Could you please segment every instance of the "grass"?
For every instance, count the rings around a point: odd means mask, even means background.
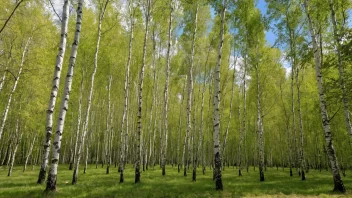
[[[149,170],[141,173],[141,183],[134,185],[134,171],[131,165],[126,168],[125,175],[125,183],[119,184],[119,175],[116,168],[112,168],[109,175],[105,174],[105,168],[99,167],[97,170],[94,165],[89,166],[85,175],[81,168],[77,185],[71,185],[72,175],[73,172],[68,170],[68,165],[59,164],[57,187],[57,192],[46,195],[48,197],[157,197],[258,197],[352,197],[352,171],[347,171],[347,177],[343,178],[344,183],[347,190],[347,194],[332,193],[333,183],[330,171],[323,170],[322,172],[315,170],[311,170],[306,174],[307,180],[302,182],[298,176],[290,177],[288,168],[284,170],[269,167],[265,173],[265,182],[260,182],[259,177],[258,168],[254,171],[252,166],[247,174],[244,170],[242,178],[238,176],[238,169],[231,167],[226,167],[223,173],[223,179],[224,191],[215,191],[215,184],[212,180],[212,170],[208,169],[205,175],[201,175],[201,169],[199,168],[196,182],[191,182],[191,171],[186,178],[182,173],[177,173],[177,167],[166,166],[166,176],[162,176],[159,167],[155,167],[155,170]],[[37,178],[39,171],[39,167],[30,168],[26,172],[22,172],[22,166],[15,166],[11,177],[7,177],[7,167],[0,167],[0,197],[46,197],[43,193],[45,186],[36,184]]]

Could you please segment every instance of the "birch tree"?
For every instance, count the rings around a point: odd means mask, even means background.
[[[213,137],[214,147],[213,151],[214,155],[214,175],[216,187],[216,190],[223,190],[222,177],[222,172],[221,168],[222,164],[220,150],[221,150],[220,143],[220,119],[219,115],[220,97],[220,69],[222,52],[224,37],[225,17],[227,2],[227,0],[223,0],[223,2],[221,8],[221,25],[219,41],[218,50],[217,62],[216,64],[214,76],[214,97],[213,104],[214,108],[213,119]]]
[[[46,119],[46,123],[45,127],[46,133],[44,145],[43,150],[41,167],[40,169],[37,183],[42,184],[45,180],[46,174],[46,170],[48,165],[51,142],[53,123],[53,115],[56,103],[56,101],[59,89],[60,81],[62,66],[66,49],[67,35],[68,30],[69,10],[69,0],[64,0],[62,15],[61,26],[61,34],[58,52],[55,65],[53,78],[52,83],[52,87],[47,110]]]
[[[166,154],[167,150],[168,138],[168,113],[169,103],[168,105],[169,99],[169,88],[170,68],[170,60],[171,36],[172,23],[173,5],[172,6],[173,2],[174,1],[170,0],[169,8],[170,8],[169,20],[168,33],[168,41],[166,59],[167,59],[166,64],[165,74],[166,74],[165,84],[164,91],[164,133],[165,139],[164,148],[162,148],[162,160],[161,164],[162,170],[162,175],[165,175]]]
[[[59,116],[57,121],[56,132],[53,145],[52,154],[52,158],[48,176],[47,180],[46,191],[56,191],[56,185],[57,175],[58,163],[60,155],[61,145],[62,134],[64,129],[65,119],[69,104],[69,99],[73,80],[74,68],[76,60],[78,49],[80,38],[82,20],[83,8],[83,0],[79,0],[77,7],[76,30],[74,36],[69,63],[69,67],[68,68],[64,87],[64,91],[61,102],[60,107],[60,111]]]
[[[331,15],[331,19],[333,27],[333,34],[334,38],[335,52],[337,56],[337,61],[339,77],[340,88],[342,92],[342,101],[344,109],[345,125],[350,138],[352,138],[352,128],[350,114],[349,105],[349,101],[346,89],[346,80],[345,78],[346,74],[344,66],[342,59],[341,48],[341,41],[342,31],[344,27],[344,22],[339,24],[341,24],[339,29],[338,27],[338,23],[336,17],[335,7],[333,2],[332,0],[328,0],[329,2]],[[350,141],[351,143],[352,145],[352,141]]]
[[[82,132],[83,132],[80,138],[77,150],[75,166],[73,174],[72,184],[76,184],[77,182],[78,175],[78,171],[81,154],[82,147],[84,147],[85,139],[88,130],[91,105],[93,97],[94,87],[95,75],[97,71],[98,65],[98,57],[100,44],[101,36],[102,23],[109,0],[107,0],[103,3],[99,3],[99,18],[97,35],[97,39],[94,57],[94,66],[92,75],[91,75],[89,96],[88,97],[88,102],[85,121],[83,124]],[[87,144],[87,148],[88,150],[88,146]]]
[[[338,191],[343,193],[347,192],[341,178],[338,165],[335,149],[333,145],[331,130],[330,123],[326,106],[326,102],[324,94],[321,67],[322,67],[321,62],[321,56],[318,45],[317,38],[317,34],[315,28],[313,24],[313,20],[311,17],[311,11],[309,7],[309,3],[308,0],[304,0],[304,4],[305,12],[307,17],[309,30],[312,42],[313,43],[314,59],[316,74],[316,80],[318,85],[319,97],[319,104],[324,132],[327,152],[332,172],[334,183],[334,191]]]
[[[20,142],[22,137],[22,133],[19,130],[19,119],[17,119],[15,132],[15,136],[14,149],[11,156],[11,160],[9,169],[8,174],[7,176],[11,176],[12,172],[15,159],[15,157],[17,152],[18,146]]]
[[[144,73],[146,61],[147,45],[148,32],[151,8],[152,4],[152,0],[148,0],[144,3],[146,3],[145,8],[145,31],[143,48],[142,63],[140,70],[139,76],[138,89],[138,101],[137,122],[137,139],[136,152],[135,173],[135,183],[139,183],[140,181],[140,172],[141,152],[141,143],[142,123],[142,101],[143,103],[142,96],[144,80]]]
[[[23,70],[23,65],[25,60],[26,52],[27,54],[29,43],[30,45],[31,38],[28,38],[24,47],[24,50],[23,50],[20,64],[19,69],[17,75],[17,77],[15,77],[15,81],[9,96],[9,98],[7,102],[3,116],[2,122],[0,128],[0,141],[2,136],[6,122],[8,114],[12,100],[13,95],[15,92],[18,85],[19,80]]]
[[[133,1],[129,1],[129,10],[130,14],[129,18],[130,22],[130,32],[129,47],[129,51],[127,61],[127,63],[125,67],[125,72],[124,93],[124,106],[121,124],[120,133],[120,161],[119,165],[120,177],[120,183],[124,183],[124,165],[126,162],[126,149],[128,142],[128,132],[127,128],[125,131],[125,124],[127,117],[127,113],[129,105],[129,101],[130,73],[130,69],[132,54],[133,47],[134,33],[134,14]]]

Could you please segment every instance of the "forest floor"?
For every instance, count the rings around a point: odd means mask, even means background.
[[[72,175],[73,171],[68,170],[68,165],[59,164],[57,187],[57,191],[47,195],[43,193],[45,186],[36,184],[39,170],[39,167],[35,166],[33,171],[30,165],[26,172],[22,172],[23,166],[15,166],[11,177],[6,176],[8,169],[4,166],[0,168],[0,197],[65,197],[137,197],[135,198],[145,197],[253,197],[352,197],[352,171],[346,171],[347,176],[342,178],[347,190],[347,194],[332,193],[333,183],[330,171],[323,170],[320,172],[317,170],[311,170],[306,175],[307,180],[302,182],[298,175],[290,177],[288,168],[283,169],[268,168],[265,174],[265,182],[259,182],[259,176],[258,169],[250,168],[248,174],[245,170],[242,177],[238,177],[238,168],[226,167],[223,173],[223,179],[224,191],[215,191],[215,184],[212,179],[212,170],[208,169],[205,175],[201,175],[201,168],[198,168],[197,182],[191,182],[191,171],[186,178],[183,176],[183,172],[177,173],[177,167],[166,166],[166,176],[161,176],[161,171],[159,167],[155,167],[155,170],[150,169],[141,173],[141,183],[134,185],[134,171],[131,165],[127,166],[125,173],[125,183],[119,184],[119,174],[114,167],[110,169],[110,174],[106,175],[106,169],[99,166],[97,170],[94,165],[88,166],[87,173],[83,175],[83,170],[82,165],[79,173],[77,185],[71,185]]]

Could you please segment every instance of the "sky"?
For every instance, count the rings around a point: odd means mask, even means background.
[[[267,41],[271,46],[274,45],[276,38],[277,38],[275,34],[274,34],[272,30],[270,30],[266,32],[266,39]],[[266,15],[267,9],[267,5],[265,1],[266,0],[259,0],[257,6],[260,10],[262,14],[262,15]]]

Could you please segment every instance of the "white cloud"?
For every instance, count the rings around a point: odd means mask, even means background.
[[[283,53],[281,57],[280,62],[285,70],[286,72],[286,78],[288,78],[290,76],[291,72],[291,64],[289,58],[288,58],[286,53]]]

